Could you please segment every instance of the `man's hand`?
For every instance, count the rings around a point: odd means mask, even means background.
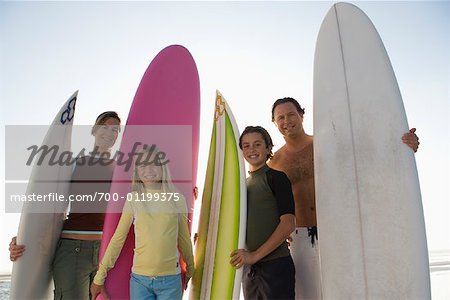
[[[292,235],[288,235],[290,236],[286,239],[286,241],[288,245],[288,247],[290,247],[293,241]]]
[[[417,152],[419,145],[419,137],[415,134],[416,130],[416,128],[411,128],[409,131],[402,136],[402,141],[407,145],[415,152]]]

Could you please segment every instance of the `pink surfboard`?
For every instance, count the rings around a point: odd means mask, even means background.
[[[118,223],[127,194],[131,191],[132,168],[131,160],[127,161],[127,156],[135,150],[142,149],[143,145],[154,146],[165,154],[173,181],[178,190],[185,196],[188,208],[188,216],[191,221],[194,206],[193,189],[196,185],[199,139],[200,105],[200,91],[198,71],[192,56],[186,48],[178,45],[172,45],[162,50],[153,60],[147,69],[138,88],[129,113],[119,152],[124,154],[124,158],[118,161],[114,172],[107,212],[105,220],[100,256],[102,258]],[[131,228],[121,253],[114,267],[108,273],[105,285],[111,299],[129,299],[129,283],[134,251],[134,228]]]

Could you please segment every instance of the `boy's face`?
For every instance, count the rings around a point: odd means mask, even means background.
[[[256,132],[254,132],[245,134],[242,138],[242,148],[244,157],[247,162],[254,168],[260,167],[265,164],[266,161],[270,152],[266,145],[266,144],[261,134]]]

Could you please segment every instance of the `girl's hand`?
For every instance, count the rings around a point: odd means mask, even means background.
[[[196,185],[193,190],[194,201],[195,200],[197,200],[198,196],[198,188]]]
[[[95,300],[98,295],[101,294],[105,299],[109,299],[109,295],[107,293],[105,287],[104,289],[104,285],[98,285],[94,283],[93,282],[90,288],[91,297],[91,299]]]
[[[183,289],[186,290],[187,290],[188,284],[191,278],[192,277],[188,277],[186,274],[185,279],[184,285]]]

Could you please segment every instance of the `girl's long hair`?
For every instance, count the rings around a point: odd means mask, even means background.
[[[179,193],[179,202],[171,201],[172,209],[176,209],[177,213],[187,213],[186,201],[184,195],[182,195],[174,184],[167,164],[162,164],[161,166],[162,170],[161,183],[160,193]],[[139,154],[144,154],[140,157],[145,157],[147,152],[147,158],[150,158],[150,151],[144,148],[136,153],[133,165],[132,189],[132,193],[138,193],[138,194],[146,192],[145,186],[139,177],[137,170],[138,163],[142,163],[143,162],[138,160]],[[154,149],[155,154],[161,151],[158,149]]]
[[[138,163],[147,163],[146,162],[142,162],[142,158],[141,160],[138,159],[139,155],[141,158],[146,156],[149,158],[151,153],[149,150],[144,148],[136,153],[133,165],[132,188],[132,192],[136,192],[141,193],[145,192],[145,187],[139,176],[137,171]],[[172,193],[178,190],[173,183],[169,168],[168,169],[168,164],[161,164],[162,171],[161,182],[161,192]],[[157,153],[162,152],[156,148],[152,153]],[[151,162],[154,163],[156,162]]]

